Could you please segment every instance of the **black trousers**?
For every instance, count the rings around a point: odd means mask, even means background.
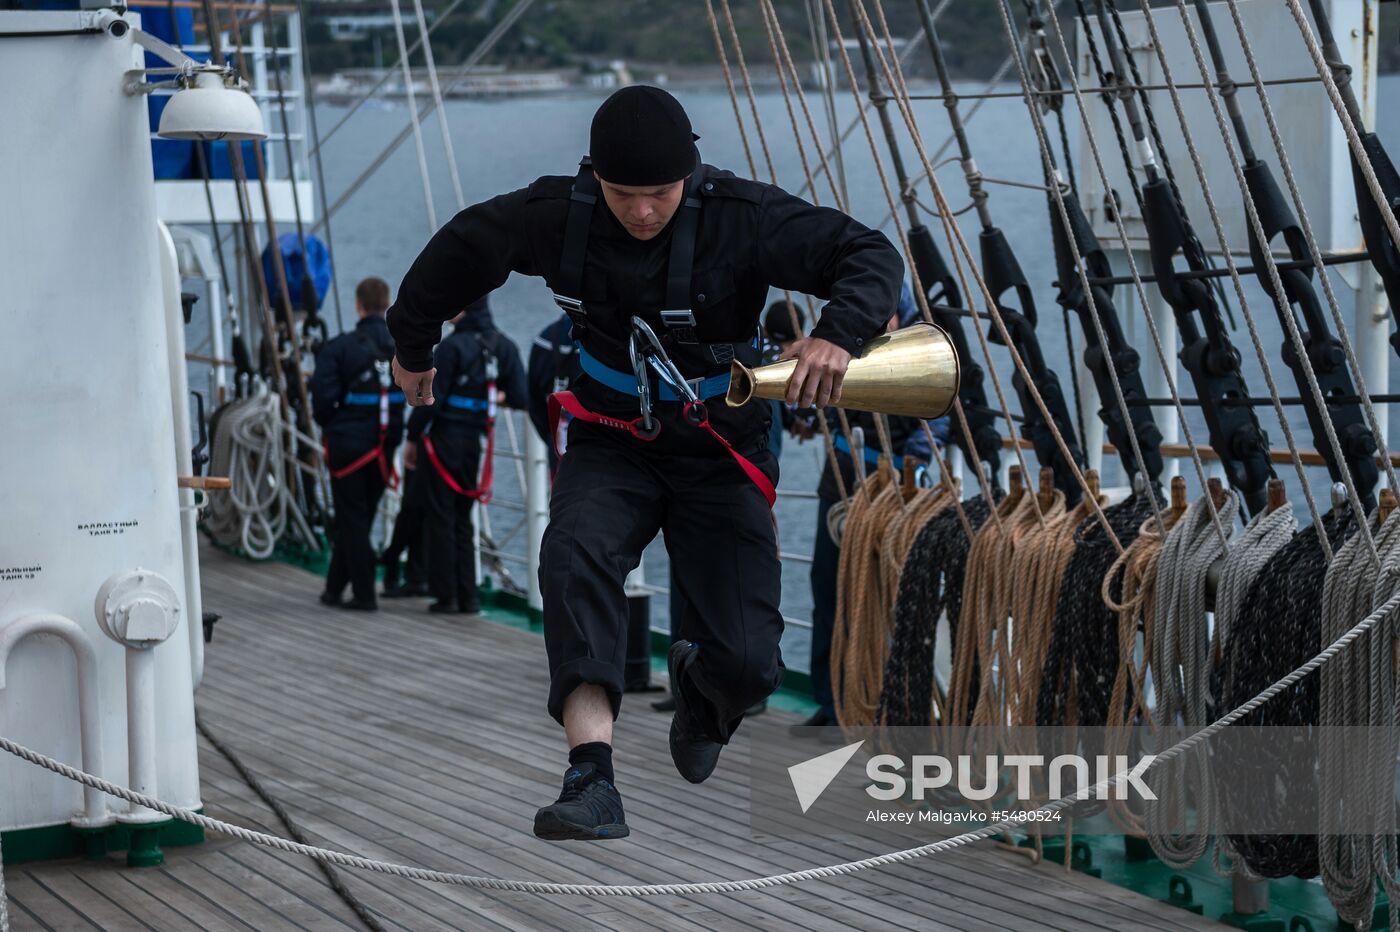
[[[427,495],[428,581],[430,593],[439,601],[467,603],[477,599],[472,514],[475,499],[459,494],[448,485],[424,453],[419,462],[427,473]],[[476,489],[480,451],[481,433],[475,430],[437,429],[430,434],[438,459],[463,490]]]
[[[371,462],[347,476],[331,480],[332,495],[335,512],[332,528],[332,555],[327,574],[326,591],[339,599],[348,583],[356,600],[376,602],[374,583],[376,555],[370,541],[371,529],[378,505],[385,488],[385,483],[377,462]],[[364,453],[364,448],[342,447],[332,440],[329,444],[329,464],[333,471],[351,462]],[[392,457],[393,449],[386,450],[386,457]]]
[[[827,527],[827,516],[835,501],[819,496],[810,579],[812,602],[812,620],[810,666],[812,697],[825,713],[834,717],[834,699],[830,669],[830,656],[835,620],[837,585],[840,550],[831,537]]]
[[[548,712],[562,724],[564,700],[581,684],[599,684],[607,691],[615,718],[621,703],[628,612],[623,582],[657,532],[663,533],[681,600],[681,617],[672,619],[673,630],[698,644],[700,651],[679,684],[709,738],[726,744],[748,708],[773,693],[785,672],[781,659],[780,569],[772,513],[760,492],[716,442],[713,456],[659,456],[622,430],[575,422],[553,485],[549,523],[543,535],[539,576],[544,602],[544,631],[551,675]],[[776,460],[766,454],[754,462],[776,479]],[[696,430],[672,421],[664,430]]]
[[[404,582],[412,586],[427,584],[426,533],[427,495],[428,478],[426,473],[432,471],[429,464],[421,463],[425,468],[405,470],[402,482],[403,492],[391,539],[383,554],[383,561],[396,567],[405,550],[408,554]]]

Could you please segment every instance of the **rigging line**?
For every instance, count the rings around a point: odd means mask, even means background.
[[[1139,91],[1136,97],[1141,99],[1142,116],[1147,118],[1148,132],[1152,134],[1152,143],[1156,148],[1156,153],[1181,213],[1187,236],[1197,245],[1207,267],[1215,267],[1210,254],[1200,247],[1200,240],[1186,215],[1186,203],[1182,198],[1182,191],[1176,183],[1176,173],[1162,140],[1162,132],[1156,124],[1156,115],[1146,91]],[[1115,0],[1099,0],[1099,24],[1103,31],[1103,41],[1113,55],[1113,43],[1109,36],[1109,24],[1105,17],[1106,13],[1112,15],[1114,31],[1119,38],[1121,56],[1135,85],[1144,84],[1131,43]],[[1206,286],[1213,291],[1229,319],[1232,329],[1238,329],[1232,309],[1225,297],[1225,285],[1211,280]],[[1116,79],[1126,84],[1129,77],[1119,74]],[[1134,96],[1128,91],[1128,97]]]
[[[532,4],[535,0],[518,0],[501,21],[482,41],[449,81],[442,93],[449,94],[470,76],[469,72],[481,58],[485,56]],[[402,143],[408,139],[412,132],[411,126],[405,126],[370,164],[327,209],[322,219],[313,232],[343,206],[375,172],[383,166]],[[433,105],[429,103],[418,114],[419,121],[428,116]]]
[[[834,200],[840,209],[849,213],[849,200],[844,191],[844,184],[838,184],[823,153],[819,135],[806,99],[804,90],[776,11],[771,0],[760,0],[760,5],[766,12],[766,22],[771,20],[772,30],[769,35],[770,45],[773,49],[776,66],[780,60],[784,62],[791,77],[792,87],[796,95],[816,151],[821,169],[830,181]],[[795,135],[805,169],[807,163],[805,149],[801,142],[801,134],[793,117]],[[786,88],[784,85],[784,98],[791,116],[791,107]],[[812,180],[812,172],[804,171],[808,178]],[[779,77],[782,78],[782,68],[779,66]],[[815,191],[815,182],[810,187]]]
[[[410,118],[410,123],[415,146],[430,238],[437,231],[438,227],[430,178],[413,81],[410,61],[408,55],[399,0],[390,0],[396,41],[400,52],[400,66]],[[437,95],[433,104],[440,103],[441,98]]]
[[[1373,562],[1378,563],[1379,557],[1349,463],[1337,435],[1333,414],[1318,383],[1315,368],[1303,340],[1281,279],[1276,260],[1269,246],[1254,195],[1245,178],[1240,158],[1251,161],[1258,160],[1242,129],[1236,131],[1241,143],[1239,154],[1229,143],[1229,131],[1221,110],[1219,96],[1212,87],[1207,92],[1236,180],[1245,196],[1244,205],[1268,273],[1276,304],[1304,373],[1314,401],[1322,416],[1322,421],[1358,525]],[[1177,7],[1199,69],[1209,79],[1209,70],[1183,0],[1178,0]],[[1226,74],[1209,10],[1198,5],[1197,10],[1213,56],[1217,58],[1217,70],[1223,78]],[[1309,228],[1305,233],[1311,254],[1317,252]],[[1251,59],[1251,73],[1257,75],[1257,66],[1252,62],[1252,46],[1247,53]],[[1275,145],[1282,152],[1281,138],[1274,134]],[[1283,409],[1280,403],[1275,407],[1282,418]],[[1241,30],[1241,40],[1247,42],[1247,35]],[[1240,297],[1248,322],[1250,316]],[[1156,25],[1149,19],[1149,28]],[[1325,269],[1320,277],[1327,278]],[[1345,327],[1339,332],[1345,337]],[[1277,129],[1271,119],[1270,126]]]
[[[730,33],[735,45],[736,57],[755,121],[755,130],[759,137],[770,178],[774,184],[778,183],[776,169],[768,149],[762,123],[757,109],[749,76],[727,1],[722,0]],[[720,56],[741,136],[752,176],[757,179],[759,173],[752,151],[748,144],[737,96],[729,69],[727,56],[711,1],[706,0],[706,7],[717,49]],[[846,500],[848,494],[829,425],[824,412],[816,418],[822,432],[827,454],[842,500]],[[783,293],[795,334],[801,332],[791,292],[785,289]],[[843,411],[837,408],[840,427],[849,447],[855,449],[848,422]],[[817,315],[811,296],[804,296],[810,316],[815,324]],[[861,474],[857,470],[855,477],[858,492],[862,484]]]
[[[437,69],[427,26],[422,0],[413,0],[416,21],[420,34],[431,91],[438,119],[441,136],[458,212],[467,207],[462,188]]]
[[[1012,48],[1023,97],[1050,183],[1050,193],[1066,233],[1065,237],[1091,311],[1090,315],[1099,345],[1107,349],[1112,346],[1103,328],[1100,308],[1088,280],[1089,271],[1076,238],[1070,232],[1072,227],[1042,119],[1035,101],[1026,62],[1015,34],[1010,10],[1005,0],[1001,0],[999,7],[1008,41]],[[1139,472],[1144,478],[1151,514],[1155,516],[1160,534],[1165,537],[1166,529],[1162,521],[1151,472],[1147,467],[1137,430],[1127,405],[1116,363],[1106,366]],[[1222,546],[1226,545],[1226,535],[1217,516],[1214,521]],[[1068,311],[1066,307],[1066,333],[1070,333]],[[1202,488],[1206,487],[1202,469]]]
[[[857,126],[861,125],[860,115],[874,103],[876,99],[872,98],[857,98],[856,103],[858,115],[850,121],[834,143],[832,148],[838,148],[853,132]],[[922,35],[922,28],[905,40],[905,47],[900,54],[901,61],[906,60],[919,45]],[[936,13],[941,13],[953,0],[941,0]],[[800,197],[805,195],[809,187],[805,185],[794,194]],[[822,26],[826,25],[826,18],[822,15]],[[813,0],[814,3],[819,3],[823,0]],[[833,82],[833,95],[835,91]]]
[[[1388,201],[1360,136],[1359,122],[1353,121],[1337,81],[1297,0],[1286,0],[1292,13],[1341,123],[1357,165],[1373,198],[1379,208],[1379,212],[1395,244],[1400,248],[1400,225],[1395,208]]]
[[[297,413],[300,429],[308,436],[317,437],[317,429],[311,417],[311,406],[304,372],[300,363],[300,350],[295,341],[295,322],[284,262],[280,251],[265,162],[261,144],[254,143],[252,147],[269,243],[275,279],[278,287],[284,326],[296,356],[297,364],[292,367],[300,409]],[[240,71],[248,74],[240,21],[235,13],[229,17]],[[275,330],[267,335],[269,356],[274,366],[281,369]],[[293,473],[296,483],[300,483],[300,474]],[[316,445],[314,457],[320,455],[320,447]],[[295,445],[294,450],[299,454],[302,445]],[[254,274],[262,281],[261,269]],[[250,256],[250,262],[256,263],[256,259]]]
[[[296,0],[298,29],[300,38],[300,50],[299,57],[302,75],[302,84],[306,118],[310,131],[312,146],[309,157],[314,160],[318,195],[323,206],[329,203],[325,183],[325,174],[320,149],[322,140],[319,134],[316,112],[316,102],[309,59],[304,0]],[[328,221],[324,232],[328,252],[332,259],[331,287],[336,311],[336,334],[343,332],[344,326],[342,318],[343,313],[339,286],[334,264],[335,251],[331,227]]]
[[[1206,471],[1176,384],[1176,361],[1169,357],[1154,319],[1144,283],[1138,270],[1126,229],[1120,211],[1115,210],[1110,212],[1148,330],[1162,372],[1201,488],[1208,487]],[[1071,67],[1067,71],[1069,86],[1075,96],[1077,112],[1089,146],[1097,173],[1106,190],[1111,189],[1097,136],[1093,130],[1084,96],[1079,85],[1075,69]],[[1075,61],[1067,46],[1064,32],[1054,5],[1050,4],[1047,9],[1063,57],[1068,63]],[[1223,540],[1229,539],[1217,513],[1213,513],[1217,535]]]
[[[861,98],[860,84],[857,80],[841,35],[840,26],[829,0],[825,0],[826,7],[832,15],[832,23],[841,55],[841,63],[846,71],[847,86],[855,103],[855,116],[865,131],[865,135],[885,199],[892,211],[897,211],[895,198],[875,141],[875,133],[869,124],[867,110],[871,102]],[[994,502],[993,492],[986,468],[978,453],[961,399],[953,399],[953,411],[973,462],[973,469],[985,501]],[[928,296],[920,279],[908,237],[904,232],[904,226],[896,215],[895,227],[914,285],[914,296],[925,322],[932,323],[932,314],[928,308]],[[892,147],[892,156],[897,171],[901,171],[896,149]],[[993,508],[993,520],[1000,527],[1001,517]],[[970,531],[970,524],[965,521],[962,527]]]
[[[312,280],[305,231],[295,168],[296,164],[291,143],[291,132],[286,110],[286,95],[281,72],[282,68],[275,17],[268,15],[267,28],[271,38],[269,50],[274,81],[278,99],[278,108],[283,131],[283,138],[287,167],[287,172],[298,242],[301,250],[304,270],[303,283],[303,294],[307,284]],[[304,308],[311,319],[317,317],[316,308]],[[280,251],[280,242],[272,247]]]
[[[1323,289],[1345,350],[1350,368],[1380,454],[1383,458],[1391,489],[1400,489],[1400,484],[1387,448],[1387,443],[1371,398],[1366,386],[1363,371],[1355,355],[1354,345],[1341,313],[1340,307],[1311,226],[1306,207],[1300,193],[1290,159],[1283,145],[1280,131],[1262,81],[1252,46],[1248,38],[1235,0],[1230,0],[1229,7],[1278,157],[1279,163],[1298,213],[1298,220],[1305,235],[1311,259]]]
[[[388,82],[402,62],[396,59],[383,73],[373,86],[361,94],[341,117],[319,141],[312,151],[312,155],[318,155],[320,150],[349,120],[368,101]],[[408,48],[408,54],[414,53],[430,34],[445,22],[450,16],[465,0],[455,0],[436,18],[423,35]]]
[[[967,262],[967,267],[982,294],[999,334],[1006,345],[1014,365],[1027,384],[1027,388],[1053,437],[1066,465],[1088,499],[1097,519],[1118,552],[1122,552],[1123,546],[1070,451],[1063,435],[1053,418],[1020,353],[1012,341],[1003,316],[984,278],[976,267],[971,250],[957,225],[947,216],[942,221],[960,277],[965,277],[965,271],[957,258],[960,249]],[[906,102],[901,102],[900,107],[916,149],[930,175],[931,189],[941,210],[947,214],[950,209],[941,187],[931,170],[931,165],[916,122]],[[865,34],[875,37],[875,32],[864,9],[863,0],[849,0]],[[888,63],[879,51],[877,39],[875,52],[891,87],[904,87],[902,69],[891,75]],[[974,314],[972,318],[986,357],[990,362],[991,356],[980,318]],[[875,6],[888,38],[881,0],[875,0]],[[1024,454],[1017,448],[1018,458]]]
[[[1183,135],[1183,139],[1201,187],[1222,256],[1229,271],[1253,345],[1259,358],[1261,369],[1317,532],[1321,549],[1329,563],[1333,552],[1306,477],[1306,473],[1280,398],[1269,361],[1244,291],[1243,283],[1225,235],[1223,223],[1211,194],[1206,172],[1183,109],[1178,91],[1174,87],[1169,91]],[[1238,171],[1238,159],[1229,143],[1226,127],[1213,89],[1206,90],[1233,167]],[[1154,43],[1160,41],[1155,18],[1148,5],[1144,4],[1143,13]],[[1165,83],[1173,84],[1172,73],[1163,48],[1157,54]],[[1199,62],[1203,62],[1194,29],[1188,22],[1186,30]],[[1246,198],[1247,212],[1254,216],[1254,206],[1251,198]],[[1270,253],[1267,262],[1274,261]],[[1365,525],[1364,512],[1361,523]]]
[[[952,82],[936,27],[928,17],[927,0],[918,0],[918,10],[924,21],[926,38],[940,86],[949,97],[945,107],[959,150],[958,158],[963,170],[970,196],[977,210],[982,229],[983,279],[994,273],[1005,280],[998,284],[1003,295],[1007,289],[1015,290],[1020,305],[1015,312],[1021,323],[1020,329],[1024,337],[1024,347],[1033,359],[1040,355],[1039,340],[1035,333],[1035,309],[1029,286],[1001,230],[995,226],[988,204],[989,197],[982,183],[983,177],[975,161],[964,123],[959,112],[956,96],[951,94]],[[1049,390],[1057,409],[1053,415],[1047,412],[1047,420],[1056,421],[1063,432],[1073,432],[1073,427],[1057,377],[1045,367],[1042,358],[1037,364],[1036,379]],[[876,6],[885,40],[889,41],[890,35],[882,6]],[[1050,466],[1058,474],[1046,451],[1038,446],[1037,451],[1042,466]],[[906,89],[903,70],[897,72],[898,89]],[[989,255],[1002,257],[995,261],[1001,266],[999,270],[987,259]],[[1026,398],[1021,395],[1023,414],[1027,413]],[[905,107],[912,116],[912,106],[906,103]],[[1036,510],[1043,516],[1044,507]],[[1003,249],[995,248],[998,241]]]
[[[816,5],[818,0],[805,0],[803,7],[808,27],[811,45],[814,51],[814,65],[821,68],[823,108],[832,145],[832,158],[835,165],[842,197],[849,203],[849,194],[835,104],[835,73],[831,58],[824,19]],[[819,152],[824,149],[819,141],[816,146]]]
[[[925,322],[933,323],[933,318],[905,228],[897,215],[896,201],[881,159],[875,137],[867,116],[867,105],[874,102],[863,100],[849,55],[845,49],[844,38],[831,0],[823,0],[832,30],[836,37],[843,67],[857,110],[857,117],[864,130],[883,193],[894,217],[897,232],[913,283],[913,292]],[[973,468],[985,502],[995,503],[992,486],[982,459],[977,452],[973,434],[960,398],[954,398],[953,410],[967,445],[966,449],[973,462]],[[876,107],[886,130],[886,138],[891,150],[891,157],[897,172],[902,173],[902,165],[893,141],[893,130],[881,105]],[[994,507],[991,512],[991,520],[1001,529],[1002,518]],[[1014,423],[1003,399],[1002,411],[1006,414],[1009,426]],[[970,524],[964,521],[964,530],[970,530]]]
[[[247,185],[247,175],[242,156],[242,142],[226,141],[240,218],[237,228],[241,233],[244,260],[242,273],[252,280],[260,313],[265,349],[271,353],[272,382],[283,421],[289,423],[291,419],[285,374],[277,356],[276,326],[272,314],[271,301],[265,281],[257,264],[258,249]],[[202,0],[210,46],[211,59],[218,65],[228,64],[222,48],[218,19],[212,0]],[[263,361],[264,354],[259,354],[259,363]]]
[[[802,143],[802,135],[792,103],[788,88],[786,69],[782,56],[778,49],[773,23],[769,15],[774,15],[768,0],[759,0],[758,5],[761,14],[781,93],[797,145],[797,151],[804,177],[813,178],[813,173],[807,157],[806,147]],[[835,178],[828,170],[827,176],[839,208],[841,203]],[[812,185],[811,195],[813,204],[820,205],[815,185]],[[822,170],[828,169],[824,157],[821,163]]]
[[[961,100],[981,100],[1020,99],[1022,92],[1013,90],[996,92],[954,93]],[[1268,86],[1306,84],[1321,84],[1320,78],[1311,76],[1265,79],[1264,84]],[[1127,82],[1121,88],[1135,92],[1167,90],[1164,84],[1139,84]],[[1120,89],[1115,86],[1091,86],[1082,88],[1085,94],[1112,95]],[[1036,89],[1036,97],[1070,97],[1073,93],[1066,89]],[[944,101],[947,95],[941,93],[933,94],[906,94],[908,100],[921,101]],[[1203,90],[1207,85],[1195,82],[1189,83],[1184,82],[1177,85],[1182,90]],[[1006,61],[1008,69],[1011,62]],[[1217,89],[1222,87],[1217,83]]]
[[[1009,55],[998,67],[985,86],[989,89],[1001,83],[1005,76],[1010,70],[1012,61]],[[954,137],[950,134],[940,145],[933,155],[931,160],[937,165],[946,152],[951,148],[955,141]],[[969,124],[980,109],[987,98],[984,96],[979,98],[967,112],[964,122]],[[918,184],[928,177],[927,173],[922,171],[914,178],[908,181],[907,190],[911,192],[916,189]],[[893,211],[882,220],[876,229],[882,229],[892,218]]]

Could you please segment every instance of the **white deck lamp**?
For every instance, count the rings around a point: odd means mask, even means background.
[[[128,71],[125,87],[127,94],[149,93],[157,89],[175,88],[179,91],[172,96],[162,112],[156,135],[168,139],[215,141],[261,140],[267,137],[260,109],[247,90],[247,86],[229,67],[196,61],[177,49],[141,30],[131,30],[136,43],[169,63],[172,67]],[[147,74],[173,74],[172,80],[152,83],[143,80]]]

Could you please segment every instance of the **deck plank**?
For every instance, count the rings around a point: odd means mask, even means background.
[[[529,832],[534,809],[556,794],[565,761],[562,733],[542,709],[547,682],[543,643],[537,635],[481,618],[430,616],[421,602],[390,603],[373,616],[329,610],[314,601],[321,581],[286,564],[247,564],[208,548],[202,550],[205,604],[222,614],[197,702],[204,720],[283,804],[314,842],[368,856],[424,866],[521,879],[618,883],[652,883],[753,876],[859,858],[908,845],[908,838],[786,840],[751,833],[747,820],[749,743],[740,733],[713,778],[697,788],[679,781],[666,748],[668,717],[650,712],[643,697],[627,697],[615,739],[618,775],[634,834],[627,841],[599,844],[541,842]],[[1036,866],[983,842],[947,854],[824,881],[730,896],[631,898],[554,898],[411,882],[379,874],[341,870],[343,881],[391,930],[668,930],[706,932],[715,929],[1021,930],[1214,929],[1221,925],[1055,865]],[[311,860],[213,835],[203,846],[169,850],[163,868],[127,871],[118,860],[29,865],[8,871],[13,929],[72,929],[344,930],[361,928]],[[218,752],[201,739],[200,762],[205,809],[211,816],[282,836],[283,827]]]

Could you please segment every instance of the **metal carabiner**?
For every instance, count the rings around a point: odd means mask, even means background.
[[[650,379],[648,375],[646,359],[638,344],[638,335],[635,331],[629,336],[628,345],[629,357],[636,380],[640,411],[644,431],[651,432],[654,428],[651,413]]]
[[[669,383],[683,402],[695,403],[700,400],[693,386],[687,381],[667,354],[663,345],[650,326],[641,317],[633,316],[631,320],[633,325],[632,346],[641,338],[649,345],[639,350],[643,359],[650,364],[660,378]]]

